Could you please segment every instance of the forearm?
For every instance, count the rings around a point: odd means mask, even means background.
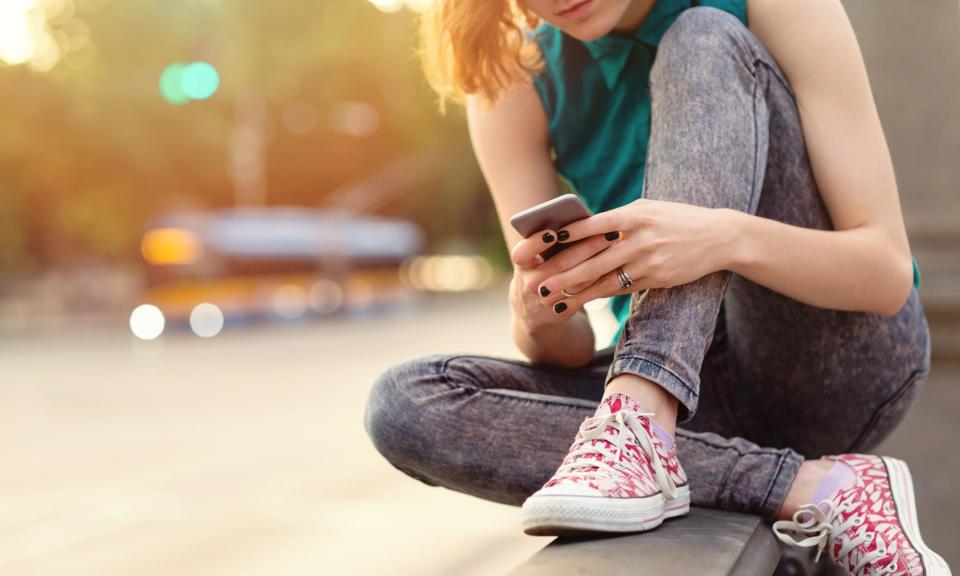
[[[721,245],[725,244],[719,269],[727,269],[752,281],[797,300],[817,307],[891,315],[901,308],[911,290],[913,269],[910,256],[878,230],[865,228],[837,231],[829,231],[804,228],[732,210],[721,210],[720,222],[729,235]]]
[[[567,321],[532,330],[514,315],[512,323],[514,341],[522,353],[533,363],[541,363],[574,368],[587,364],[595,355],[595,336],[585,312],[581,311]]]

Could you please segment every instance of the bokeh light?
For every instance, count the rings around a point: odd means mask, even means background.
[[[308,311],[308,301],[307,294],[303,287],[295,284],[286,284],[278,288],[274,293],[272,299],[272,307],[275,314],[280,318],[290,320],[302,317]]]
[[[309,290],[308,301],[310,308],[316,312],[322,314],[330,313],[340,308],[343,302],[344,298],[343,290],[335,281],[327,279],[321,279],[314,283]]]
[[[71,69],[82,69],[92,64],[94,52],[87,23],[75,18],[78,0],[1,0],[0,5],[0,65],[16,66],[24,64],[39,72],[49,71],[61,61],[75,54],[79,55],[70,59]]]
[[[404,282],[420,290],[459,292],[482,289],[490,285],[494,274],[491,264],[484,258],[480,256],[446,255],[435,255],[433,256],[417,256],[405,262],[401,269],[401,277]]]
[[[368,137],[374,135],[380,126],[380,115],[376,108],[364,102],[348,101],[340,103],[333,108],[330,114],[330,122],[332,129],[343,134],[356,137]]]
[[[175,105],[183,105],[189,102],[191,98],[182,90],[182,79],[183,73],[186,67],[183,63],[175,63],[168,66],[161,75],[159,86],[161,94],[168,103]]]
[[[185,67],[180,78],[181,82],[181,89],[186,96],[195,100],[204,100],[209,98],[218,90],[220,83],[220,77],[218,72],[210,63],[200,61],[190,64]]]
[[[148,304],[144,304],[135,308],[130,315],[129,323],[132,333],[138,338],[142,340],[152,340],[157,338],[163,333],[165,326],[165,319],[163,313],[158,307]]]
[[[215,67],[207,62],[200,61],[188,64],[177,62],[167,66],[161,74],[159,86],[161,94],[166,101],[177,106],[186,104],[192,100],[204,100],[210,98],[220,87],[220,76]]]
[[[33,57],[37,48],[37,39],[34,31],[35,13],[35,0],[4,0],[0,5],[0,60],[9,65],[16,65],[25,63]]]
[[[396,12],[403,8],[404,4],[404,0],[369,0],[375,7],[384,12],[391,13]]]
[[[189,318],[189,323],[192,331],[198,336],[205,338],[210,338],[215,336],[220,333],[224,325],[224,316],[220,308],[214,304],[210,303],[201,303],[194,307]]]
[[[158,228],[149,231],[145,234],[141,243],[141,252],[147,262],[154,265],[184,265],[196,263],[202,257],[203,251],[202,243],[196,235],[189,231],[176,228]]]
[[[390,13],[398,12],[405,7],[414,12],[420,13],[428,10],[434,6],[436,0],[369,0],[371,4],[383,12]]]

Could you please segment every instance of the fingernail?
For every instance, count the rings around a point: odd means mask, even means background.
[[[550,232],[545,232],[542,237],[542,241],[545,243],[550,243],[554,241],[554,237],[553,236]]]
[[[541,286],[539,292],[542,297],[546,297],[550,294],[550,290],[545,286]]]
[[[564,241],[568,239],[569,237],[569,233],[564,230],[560,230],[557,235],[559,241]]]
[[[559,302],[554,305],[554,309],[556,313],[560,313],[564,312],[567,308],[567,304],[563,302]]]
[[[620,235],[619,231],[613,231],[605,234],[604,236],[608,241],[612,241],[615,240],[620,237]]]

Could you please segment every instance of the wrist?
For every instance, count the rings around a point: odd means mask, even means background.
[[[512,328],[514,333],[521,332],[532,335],[535,330],[535,328],[530,321],[531,319],[523,313],[521,308],[517,307],[514,307],[511,317],[512,321]]]
[[[736,210],[723,208],[718,210],[718,226],[716,226],[720,236],[717,240],[716,245],[719,249],[717,257],[718,270],[727,270],[739,273],[751,260],[750,229],[752,215]]]
[[[532,340],[536,341],[541,339],[557,324],[545,324],[538,322],[532,317],[516,315],[515,313],[513,327],[515,332],[519,331]]]

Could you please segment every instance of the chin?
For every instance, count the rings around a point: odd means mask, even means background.
[[[550,24],[577,39],[583,41],[595,40],[611,32],[623,14],[625,6],[621,6],[619,2],[604,2],[600,0],[594,0],[593,10],[583,18],[575,21],[571,19],[552,15],[548,17],[541,14],[540,16]]]

